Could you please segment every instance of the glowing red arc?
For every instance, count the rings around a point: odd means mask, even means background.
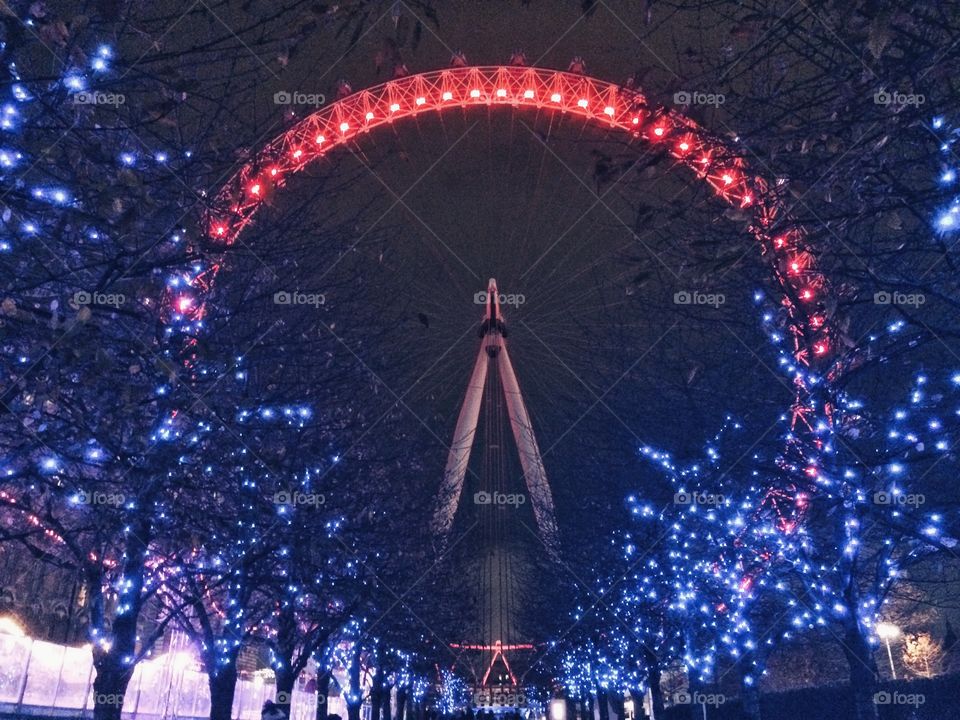
[[[232,244],[255,215],[262,203],[286,182],[288,178],[339,145],[358,140],[380,127],[418,115],[471,107],[512,108],[563,113],[655,145],[663,145],[674,158],[713,190],[723,202],[750,215],[750,232],[771,257],[773,273],[783,291],[782,300],[788,311],[796,361],[804,365],[825,360],[833,351],[833,331],[823,303],[829,291],[813,255],[805,245],[803,229],[790,224],[774,185],[751,172],[736,149],[678,112],[651,105],[641,91],[579,74],[549,69],[512,66],[481,67],[456,67],[398,78],[349,95],[313,113],[269,143],[233,176],[216,196],[209,215],[207,233],[218,242]],[[203,318],[205,304],[199,299],[178,313],[187,319]],[[215,266],[198,281],[201,291],[212,283],[218,270]]]

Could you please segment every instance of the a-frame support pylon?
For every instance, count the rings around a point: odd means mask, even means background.
[[[541,538],[551,553],[556,549],[557,533],[552,495],[529,415],[519,387],[506,344],[506,326],[501,312],[496,281],[490,278],[487,291],[485,316],[479,331],[481,344],[459,415],[447,461],[440,493],[440,500],[433,522],[433,531],[444,537],[451,529],[463,489],[464,481],[477,428],[482,399],[490,361],[494,360],[498,367],[504,399],[524,478]]]

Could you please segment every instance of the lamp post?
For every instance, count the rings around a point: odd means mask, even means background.
[[[891,648],[890,641],[900,636],[901,632],[897,626],[890,623],[881,622],[876,625],[876,634],[885,641],[891,671],[892,679],[897,680],[897,678]]]

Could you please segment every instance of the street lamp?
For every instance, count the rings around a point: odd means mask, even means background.
[[[897,680],[897,677],[893,660],[890,641],[900,636],[901,632],[900,628],[890,623],[881,622],[876,625],[876,635],[885,641],[891,671],[892,679]]]

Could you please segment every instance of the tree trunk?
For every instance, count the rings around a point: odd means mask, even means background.
[[[661,687],[661,679],[662,675],[658,660],[655,654],[651,651],[645,652],[646,678],[646,682],[651,694],[651,711],[653,720],[662,720],[665,716],[665,710],[663,694]]]
[[[587,697],[590,693],[586,693],[581,695],[579,703],[580,709],[579,720],[593,720],[592,714],[588,715],[588,701]]]
[[[838,566],[844,584],[842,590],[843,604],[846,610],[844,628],[843,651],[849,667],[850,693],[853,706],[853,720],[878,720],[878,710],[873,698],[878,688],[878,674],[873,652],[867,640],[866,629],[861,626],[859,619],[861,608],[860,589],[858,584],[860,555],[859,534],[863,519],[854,505],[840,517],[836,527],[839,547],[851,548],[849,552],[845,552]]]
[[[566,716],[566,720],[577,720],[577,705],[576,700],[567,694],[565,698]]]
[[[381,720],[381,712],[384,688],[382,670],[378,667],[373,677],[370,692],[370,703],[371,707],[370,720]]]
[[[878,689],[878,678],[876,665],[873,653],[867,641],[857,626],[847,628],[843,647],[845,656],[847,660],[850,672],[850,684],[854,713],[852,717],[856,720],[877,720],[878,712],[874,697]]]
[[[703,694],[702,689],[702,685],[698,683],[696,685],[691,682],[689,686],[689,694],[691,701],[689,707],[688,717],[692,720],[702,720],[704,713],[704,706],[701,699]]]
[[[651,711],[653,720],[662,720],[665,716],[665,706],[663,694],[661,686],[661,672],[658,666],[654,665],[648,669],[647,676],[647,682],[651,695]]]
[[[210,715],[210,720],[232,720],[232,710],[238,675],[235,660],[224,666],[219,667],[216,672],[208,672],[208,681],[211,702]]]
[[[407,688],[404,686],[399,686],[397,692],[395,715],[394,714],[395,720],[404,720],[404,713],[406,708],[407,696]]]
[[[318,672],[316,684],[316,707],[315,720],[327,720],[329,713],[329,694],[331,678],[329,672]]]
[[[152,536],[149,520],[141,513],[128,536],[123,571],[126,580],[118,600],[118,607],[123,606],[126,610],[116,610],[111,624],[106,620],[103,567],[95,563],[87,564],[84,574],[84,582],[90,595],[92,621],[91,628],[96,675],[94,679],[94,719],[99,720],[119,720],[126,691],[135,667],[132,662],[126,663],[123,658],[136,658],[138,641],[137,626],[143,604],[144,570],[143,561]],[[112,640],[107,651],[100,642],[108,637]]]
[[[133,663],[123,663],[123,657],[134,657],[136,649],[136,615],[132,611],[122,615],[117,615],[114,620],[112,631],[113,644],[107,652],[96,652],[94,661],[96,670],[94,681],[94,720],[119,720],[126,692],[135,667]]]
[[[626,714],[624,698],[622,691],[614,691],[609,699],[610,705],[613,709],[618,720],[626,720],[625,715]]]
[[[355,643],[355,646],[352,651],[350,664],[348,672],[349,678],[349,686],[346,693],[346,700],[348,720],[360,720],[362,701],[362,687],[360,683],[360,660],[361,648],[359,643]]]
[[[609,710],[607,692],[598,686],[596,690],[596,697],[598,716],[599,720],[610,720],[609,715]]]
[[[133,672],[133,665],[123,667],[114,653],[103,657],[96,667],[96,674],[93,682],[94,696],[94,709],[93,716],[94,720],[120,720],[124,696]]]
[[[740,689],[741,709],[741,714],[742,720],[761,720],[760,695],[758,683],[754,677],[752,668],[744,668],[741,674],[741,685]]]
[[[279,668],[275,668],[276,686],[276,695],[274,700],[277,705],[285,714],[289,719],[291,711],[292,696],[293,688],[296,682],[296,678],[290,668],[289,663],[285,663]]]
[[[380,713],[382,720],[392,720],[391,703],[392,685],[386,683],[381,689],[381,713]]]
[[[689,667],[687,671],[689,703],[690,701],[688,716],[692,720],[702,720],[703,714],[703,709],[697,701],[701,694],[703,685],[701,681],[697,676],[697,671],[695,667]],[[683,649],[685,653],[692,657],[698,657],[692,629],[688,625],[684,630],[684,638]]]
[[[273,667],[276,679],[276,693],[275,702],[289,719],[291,713],[292,692],[302,666],[294,667],[294,656],[299,638],[298,634],[297,619],[292,604],[281,608],[276,621],[276,637],[272,644],[274,659]]]
[[[640,691],[636,689],[630,689],[630,694],[634,710],[634,720],[640,720],[647,717],[644,708],[644,694]]]

